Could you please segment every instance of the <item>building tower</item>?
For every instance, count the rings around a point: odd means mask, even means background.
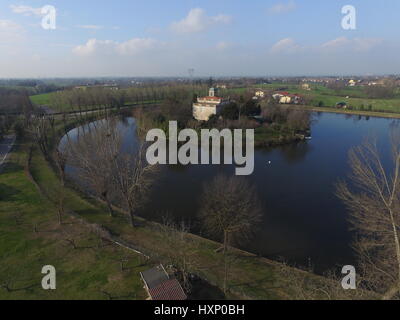
[[[209,96],[212,97],[216,97],[217,95],[217,89],[215,88],[210,88],[209,91]]]

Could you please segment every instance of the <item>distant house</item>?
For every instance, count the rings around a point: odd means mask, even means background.
[[[343,109],[347,109],[348,107],[346,102],[338,102],[335,107],[338,108]]]
[[[275,100],[281,104],[297,104],[301,103],[303,99],[302,98],[300,95],[296,94],[291,94],[288,92],[284,91],[282,92],[278,92],[272,95],[272,96]]]
[[[348,86],[355,86],[356,85],[356,81],[352,79],[350,81],[349,79]]]
[[[255,97],[260,98],[264,98],[265,96],[265,92],[261,90],[257,90],[255,93]]]
[[[197,102],[193,103],[193,116],[196,120],[201,121],[208,121],[211,116],[219,114],[223,108],[229,101],[217,96],[217,92],[218,92],[216,88],[209,88],[209,95],[205,97],[198,97]]]
[[[178,280],[174,278],[170,278],[164,268],[160,263],[160,265],[146,271],[140,273],[142,279],[145,285],[145,288],[148,293],[149,297],[147,300],[186,300],[187,297]]]
[[[301,88],[304,90],[310,91],[311,89],[310,85],[306,83],[305,83],[301,85]]]

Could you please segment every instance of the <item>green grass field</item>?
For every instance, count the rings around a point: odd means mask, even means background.
[[[47,93],[43,94],[35,95],[30,96],[31,101],[36,105],[47,105],[47,106],[51,105],[51,95],[54,93]]]
[[[27,158],[23,145],[19,145],[16,151],[12,153],[9,163],[0,177],[0,299],[109,299],[108,293],[113,299],[144,299],[146,295],[138,273],[151,266],[142,265],[142,260],[139,256],[119,247],[106,245],[102,243],[99,237],[90,230],[70,217],[66,217],[63,225],[57,225],[56,210],[52,203],[40,195],[33,183],[29,180],[24,169]],[[41,283],[42,275],[41,270],[44,265],[53,265],[57,272],[57,290],[42,290]],[[122,257],[127,258],[126,270],[121,271],[119,261]],[[77,249],[75,249],[64,240],[72,238],[76,240]]]
[[[318,106],[321,102],[324,107],[335,107],[336,103],[344,101],[355,110],[382,112],[391,112],[400,113],[400,95],[399,91],[392,99],[375,99],[367,98],[365,90],[363,87],[347,87],[338,91],[333,90],[319,84],[315,85],[311,84],[311,91],[304,90],[298,85],[279,83],[273,83],[275,84],[270,84],[255,86],[254,87],[272,91],[283,90],[287,91],[293,94],[296,93],[303,95],[308,100],[308,104],[312,106]]]

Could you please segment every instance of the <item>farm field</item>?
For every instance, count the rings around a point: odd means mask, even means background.
[[[384,112],[393,112],[397,113],[400,112],[400,92],[398,91],[392,99],[378,99],[368,98],[364,87],[349,87],[339,90],[334,90],[321,85],[310,85],[311,89],[310,91],[302,89],[299,85],[280,83],[274,83],[265,85],[253,86],[264,90],[277,91],[286,91],[293,94],[296,93],[303,95],[306,99],[308,105],[314,106],[333,107],[339,102],[346,102],[354,110]]]

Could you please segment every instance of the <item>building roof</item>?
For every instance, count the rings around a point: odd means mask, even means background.
[[[149,293],[153,301],[154,300],[184,300],[188,299],[182,288],[177,280],[178,279],[171,279],[161,283],[157,286],[150,289],[149,288]]]
[[[212,96],[208,96],[204,97],[200,97],[197,99],[201,99],[214,100],[220,100],[223,98]]]
[[[167,273],[161,264],[153,268],[140,273],[145,284],[149,294],[152,300],[186,300],[187,297],[177,279],[170,279]]]
[[[149,289],[159,286],[162,283],[168,280],[169,280],[168,274],[166,272],[162,265],[160,265],[140,273],[142,277],[144,279],[143,280],[148,288]]]

